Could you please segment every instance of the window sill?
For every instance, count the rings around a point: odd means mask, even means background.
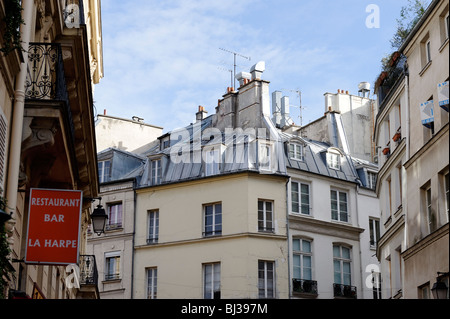
[[[432,63],[431,59],[423,68],[420,72],[419,75],[420,76],[422,76],[430,66]]]
[[[440,54],[444,49],[445,47],[449,42],[449,38],[447,37],[448,38],[444,41],[439,49]]]

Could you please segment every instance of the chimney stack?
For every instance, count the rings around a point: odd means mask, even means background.
[[[198,108],[198,112],[196,114],[196,122],[199,122],[203,120],[206,116],[206,114],[209,112],[205,111],[205,110],[203,106],[199,106]]]
[[[265,70],[265,62],[263,61],[258,62],[258,63],[251,67],[250,71],[252,78],[252,80],[261,80],[261,76],[262,74]]]
[[[284,96],[281,100],[281,127],[284,127],[290,125],[289,120],[290,119],[289,98],[288,96]]]
[[[281,124],[281,104],[282,92],[280,91],[274,91],[272,94],[272,106],[273,118],[273,122],[276,126],[280,126]]]
[[[239,72],[235,77],[239,82],[240,83],[240,87],[250,82],[252,75],[250,73],[246,72]]]

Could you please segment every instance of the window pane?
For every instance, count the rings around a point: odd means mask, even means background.
[[[345,247],[342,247],[342,258],[348,259],[352,259],[350,257],[350,249]]]
[[[309,241],[305,240],[303,240],[302,243],[302,251],[305,252],[311,252],[311,243]]]
[[[340,262],[336,260],[335,259],[333,263],[334,265],[334,283],[339,284],[341,284],[341,269]]]
[[[301,267],[300,260],[301,256],[299,255],[294,254],[293,257],[293,274],[294,278],[301,279],[302,279],[301,274]]]
[[[294,239],[293,242],[293,250],[296,251],[300,251],[300,240],[298,239]]]
[[[333,246],[333,257],[341,257],[340,248],[340,246]]]
[[[292,212],[299,212],[299,184],[295,182],[292,182],[291,186],[292,208]]]

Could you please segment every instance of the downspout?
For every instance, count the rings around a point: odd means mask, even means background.
[[[10,147],[8,163],[8,170],[6,191],[6,195],[9,207],[14,210],[16,209],[17,203],[18,182],[20,170],[20,163],[22,139],[22,135],[25,101],[25,83],[27,75],[28,61],[28,50],[31,34],[34,6],[34,1],[22,1],[22,18],[25,23],[20,25],[21,33],[21,39],[26,50],[22,52],[24,62],[21,63],[20,71],[16,79],[15,87],[14,104],[12,118],[10,142]]]
[[[137,184],[137,178],[135,178],[133,182],[133,193],[134,197],[133,202],[133,222],[132,243],[132,253],[131,268],[132,266],[131,273],[131,299],[134,299],[134,275],[135,271],[134,269],[135,249],[135,241],[136,229],[135,231],[136,225],[136,210],[137,204],[136,206],[137,196],[136,192]]]
[[[292,297],[292,281],[291,277],[290,256],[290,242],[289,221],[289,184],[291,180],[291,177],[289,177],[286,183],[286,222],[287,242],[287,255],[288,275],[288,286],[289,292],[288,290],[290,300]]]
[[[406,61],[405,72],[405,81],[406,103],[406,134],[406,161],[410,160],[410,103],[409,80],[409,70],[407,66],[407,62]],[[402,202],[405,219],[404,238],[404,245],[403,249],[406,250],[408,247],[407,241],[408,237],[408,224],[407,220],[408,216],[408,201],[402,199]],[[408,182],[407,178],[407,174],[405,174],[402,179],[404,184],[407,188]],[[407,195],[403,195],[403,194],[407,194],[407,189],[402,190],[402,197]]]

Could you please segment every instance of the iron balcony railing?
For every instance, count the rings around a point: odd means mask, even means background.
[[[295,279],[294,277],[293,282],[293,292],[298,293],[314,295],[317,295],[318,293],[317,285],[317,281],[311,280]]]
[[[25,86],[25,97],[27,101],[57,101],[62,103],[64,112],[72,135],[72,139],[75,139],[73,118],[70,106],[67,88],[62,55],[61,45],[56,43],[30,43],[28,53],[28,65],[27,76]]]
[[[81,286],[86,285],[97,285],[98,283],[98,273],[95,256],[91,255],[80,255],[80,264],[79,262],[80,270],[80,284]]]
[[[357,299],[357,288],[354,286],[339,284],[334,283],[333,285],[334,297],[337,298],[342,298]]]

